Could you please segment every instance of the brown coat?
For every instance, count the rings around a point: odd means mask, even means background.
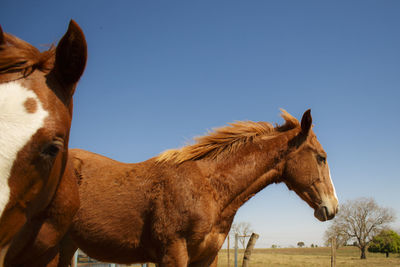
[[[332,219],[337,211],[337,200],[329,175],[329,170],[326,160],[326,155],[311,129],[311,113],[306,112],[300,125],[296,119],[283,111],[286,122],[283,126],[273,128],[269,123],[240,122],[218,129],[208,135],[198,138],[196,143],[177,150],[167,151],[156,157],[140,163],[128,164],[119,162],[91,152],[75,149],[69,151],[78,181],[81,206],[74,219],[70,232],[73,242],[90,256],[103,261],[122,263],[145,262],[155,262],[163,266],[208,266],[212,264],[229,231],[232,221],[239,207],[255,194],[270,184],[283,181],[314,209],[316,217],[321,220]]]

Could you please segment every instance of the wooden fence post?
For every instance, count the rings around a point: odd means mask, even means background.
[[[237,232],[235,235],[234,251],[234,267],[238,267],[238,237],[239,239]]]
[[[251,254],[256,242],[259,237],[259,235],[253,232],[248,242],[246,249],[244,253],[242,267],[248,267],[249,265]]]
[[[336,267],[336,237],[332,237],[331,240],[331,267]]]
[[[226,266],[230,267],[230,236],[228,233],[227,240],[227,251],[228,265]]]

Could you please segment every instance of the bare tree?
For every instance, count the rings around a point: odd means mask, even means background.
[[[335,245],[336,243],[336,249],[347,244],[347,242],[349,239],[348,235],[341,229],[340,230],[339,224],[332,223],[329,228],[325,231],[324,236],[324,242],[326,247],[331,246],[331,242],[332,238],[336,238],[335,241],[336,239]]]
[[[250,236],[253,231],[253,230],[250,223],[248,222],[241,222],[239,223],[233,223],[231,227],[231,234],[233,237],[236,233],[237,234],[242,237],[240,239],[239,237],[239,241],[244,249],[246,246],[246,241],[244,236],[246,236],[250,237]]]
[[[325,234],[325,236],[329,238],[335,235],[340,238],[342,244],[346,243],[347,241],[354,240],[356,241],[356,246],[361,250],[361,259],[365,259],[366,257],[365,251],[372,238],[388,225],[387,224],[395,220],[395,215],[393,209],[379,207],[373,198],[359,198],[348,202],[340,206],[340,211],[335,218]]]

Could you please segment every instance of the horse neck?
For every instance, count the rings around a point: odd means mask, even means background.
[[[232,220],[238,209],[248,200],[258,192],[270,184],[279,182],[282,175],[286,156],[291,148],[288,143],[295,135],[295,131],[293,130],[286,133],[281,134],[268,140],[265,140],[246,145],[237,152],[223,160],[216,163],[211,169],[213,171],[212,178],[212,184],[215,190],[219,194],[218,199],[221,209],[222,219]]]

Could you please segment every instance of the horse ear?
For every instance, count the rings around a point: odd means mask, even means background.
[[[308,135],[309,132],[311,128],[312,124],[312,122],[311,109],[309,109],[303,114],[302,118],[301,123],[302,134],[307,135]]]
[[[5,39],[3,31],[1,25],[0,26],[0,45],[4,44],[5,43]]]
[[[67,31],[60,41],[57,46],[56,51],[54,70],[59,80],[61,80],[67,91],[66,94],[69,98],[73,95],[75,88],[75,84],[77,83],[84,71],[87,59],[87,46],[85,38],[83,32],[77,23],[73,20],[71,20]]]

